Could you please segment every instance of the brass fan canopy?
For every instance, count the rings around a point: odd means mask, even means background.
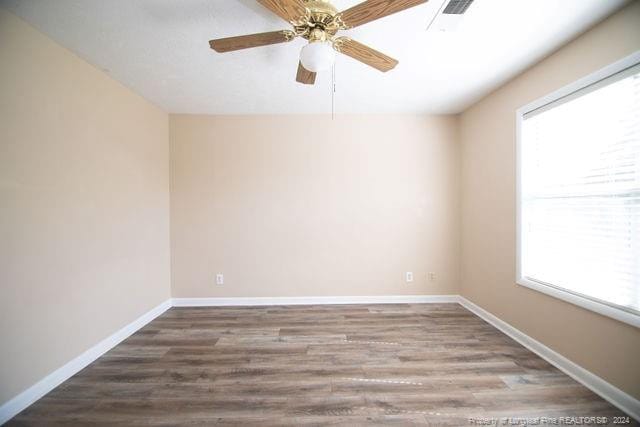
[[[312,14],[324,14],[328,15],[332,18],[338,14],[338,9],[334,6],[333,6],[331,2],[327,0],[304,0],[305,5],[310,11],[311,9]]]

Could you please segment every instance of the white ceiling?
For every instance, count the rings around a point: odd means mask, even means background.
[[[315,87],[305,86],[295,82],[299,51],[306,41],[299,39],[291,43],[222,54],[214,53],[208,46],[208,39],[290,28],[287,24],[252,0],[0,0],[0,4],[21,17],[58,42],[154,103],[173,113],[232,114],[331,113],[331,73],[320,74]],[[428,24],[436,15],[444,0],[432,0],[426,4],[351,30],[350,36],[400,60],[399,67],[385,74],[340,55],[336,67],[335,112],[342,113],[457,113],[624,5],[628,0],[476,0],[467,13],[461,27],[455,32],[426,31]],[[361,0],[335,0],[334,4],[341,10],[356,4]]]

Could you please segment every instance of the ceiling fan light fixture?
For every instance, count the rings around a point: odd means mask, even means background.
[[[302,48],[300,58],[301,63],[306,70],[317,73],[318,72],[325,71],[331,68],[335,61],[336,53],[330,41],[316,41],[310,43]]]

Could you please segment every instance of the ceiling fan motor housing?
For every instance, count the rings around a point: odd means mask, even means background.
[[[308,22],[304,25],[296,26],[296,32],[302,37],[311,41],[323,41],[332,37],[337,33],[340,28],[339,23],[334,19],[338,14],[338,10],[330,1],[324,0],[304,0],[305,7],[310,11]],[[325,34],[321,37],[319,31],[321,31]]]

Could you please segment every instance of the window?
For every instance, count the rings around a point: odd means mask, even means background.
[[[518,272],[517,283],[640,327],[640,52],[518,111]]]

